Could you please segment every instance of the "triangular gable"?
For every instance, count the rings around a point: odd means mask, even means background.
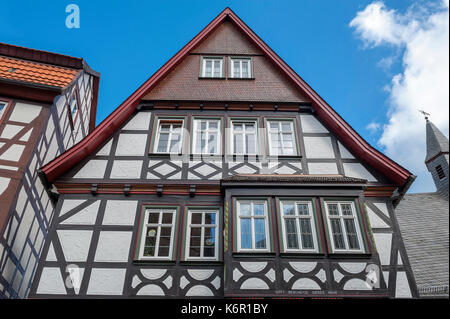
[[[284,75],[288,77],[296,88],[309,99],[317,114],[328,127],[334,131],[338,138],[348,146],[351,151],[387,177],[399,186],[407,188],[414,177],[410,172],[372,147],[347,123],[294,71],[266,44],[230,9],[226,8],[195,37],[178,52],[101,123],[97,126],[95,130],[79,143],[46,165],[41,169],[48,181],[52,182],[62,174],[92,153],[127,119],[131,116],[141,99],[147,94],[177,66],[190,52],[196,48],[227,19],[241,31]]]

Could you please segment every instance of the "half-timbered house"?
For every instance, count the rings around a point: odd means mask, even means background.
[[[372,147],[228,7],[221,13],[141,86],[83,140],[41,168],[40,175],[51,197],[57,198],[55,215],[46,240],[30,294],[31,298],[64,297],[242,297],[251,296],[274,297],[417,297],[417,289],[398,227],[394,209],[414,179],[414,175]]]
[[[0,297],[22,298],[27,296],[54,210],[51,197],[38,177],[37,170],[71,147],[92,131],[95,126],[99,74],[91,69],[82,59],[0,43]]]

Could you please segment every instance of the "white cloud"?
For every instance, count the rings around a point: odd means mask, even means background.
[[[380,129],[381,125],[381,124],[376,122],[373,122],[369,123],[366,127],[366,129],[370,131],[372,133],[374,133]]]
[[[448,137],[449,124],[449,0],[443,0],[436,5],[426,7],[417,4],[404,14],[388,8],[381,2],[377,1],[369,5],[357,14],[350,24],[368,47],[387,45],[403,49],[402,64],[403,68],[402,73],[394,75],[388,87],[390,96],[389,101],[388,121],[383,127],[383,132],[378,142],[386,154],[418,176],[411,190],[416,191],[434,191],[434,185],[424,163],[426,150],[425,143],[425,122],[417,109],[422,109],[432,114],[430,118]]]

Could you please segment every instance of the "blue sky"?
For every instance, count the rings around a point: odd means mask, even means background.
[[[0,41],[13,44],[85,58],[92,69],[101,73],[100,90],[97,123],[101,121],[228,5],[242,19],[345,119],[361,135],[374,146],[383,150],[378,143],[382,131],[371,131],[365,127],[371,122],[384,123],[388,122],[389,93],[385,88],[396,73],[402,72],[402,60],[397,58],[388,68],[379,67],[381,58],[401,55],[402,48],[390,46],[372,46],[369,50],[349,25],[359,11],[363,10],[374,1],[318,1],[314,0],[276,1],[272,0],[204,1],[86,1],[82,0],[62,1],[12,1],[0,0],[0,10],[2,17],[0,32]],[[68,29],[65,25],[66,14],[65,9],[70,2],[80,6],[80,29]],[[389,8],[404,12],[414,1],[387,1],[383,3]]]

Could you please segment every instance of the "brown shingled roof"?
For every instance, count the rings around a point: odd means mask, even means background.
[[[303,183],[308,184],[312,183],[315,184],[321,183],[342,184],[366,184],[368,180],[338,175],[278,175],[251,174],[247,175],[243,174],[239,174],[228,177],[222,179],[222,182],[256,182],[289,183],[294,183],[299,184]]]
[[[76,76],[81,70],[71,69],[63,67],[28,61],[2,56],[0,56],[0,78],[8,80],[40,85],[62,88],[68,85]]]

